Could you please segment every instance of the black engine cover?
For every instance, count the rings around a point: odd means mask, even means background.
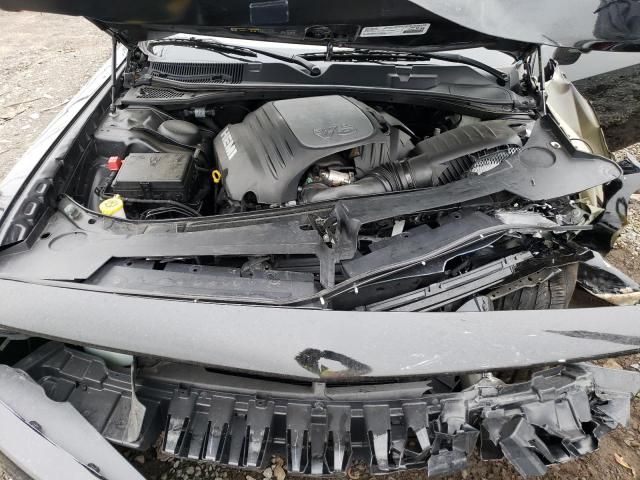
[[[313,164],[330,155],[357,147],[362,147],[360,156],[354,158],[357,170],[362,174],[411,149],[408,136],[394,127],[400,123],[388,115],[384,115],[352,98],[333,95],[273,101],[266,104],[246,116],[242,123],[226,126],[215,139],[214,147],[228,197],[233,200],[241,200],[249,191],[254,193],[259,203],[272,204],[282,204],[296,199],[298,187],[302,176]]]

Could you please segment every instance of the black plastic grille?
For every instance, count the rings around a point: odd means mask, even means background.
[[[185,96],[185,93],[176,91],[171,89],[152,87],[141,87],[137,93],[137,98],[142,99],[163,99],[180,98]]]
[[[470,173],[478,175],[490,170],[496,167],[506,159],[517,153],[521,148],[516,145],[506,145],[499,147],[480,151],[474,154],[458,158],[442,164],[443,169],[439,173],[436,180],[435,185],[444,185],[461,179]]]
[[[505,145],[507,146],[498,147],[480,152],[474,156],[473,163],[471,170],[472,173],[479,175],[487,171],[491,170],[499,165],[505,160],[519,152],[521,148],[516,145]]]
[[[188,83],[223,84],[233,84],[240,83],[243,77],[244,67],[244,63],[179,63],[157,62],[151,62],[151,72],[154,77]]]

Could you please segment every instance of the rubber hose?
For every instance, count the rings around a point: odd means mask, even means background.
[[[433,185],[433,161],[426,155],[418,155],[418,156],[397,162],[384,164],[371,171],[363,178],[351,184],[335,187],[327,187],[321,184],[309,184],[303,188],[301,196],[304,203],[309,203],[335,200],[348,197],[379,194],[388,192],[428,187]]]

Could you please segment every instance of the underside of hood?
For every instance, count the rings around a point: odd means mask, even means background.
[[[480,46],[514,52],[527,50],[533,43],[587,50],[640,50],[640,2],[633,0],[518,0],[325,0],[321,2],[298,0],[241,1],[237,0],[116,0],[109,2],[93,0],[0,0],[0,8],[11,10],[30,10],[86,17],[131,47],[140,41],[158,38],[175,33],[187,33],[294,43],[325,44],[366,48],[380,48],[424,51],[476,47]]]

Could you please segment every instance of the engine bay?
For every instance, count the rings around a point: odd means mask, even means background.
[[[394,102],[337,94],[237,100],[222,97],[219,103],[159,105],[126,103],[127,91],[116,107],[104,112],[86,132],[86,143],[66,165],[70,172],[51,218],[40,226],[28,250],[8,249],[0,258],[0,269],[6,273],[28,271],[33,278],[74,283],[110,291],[257,304],[372,311],[436,311],[566,307],[575,286],[576,266],[593,255],[584,245],[597,246],[599,239],[590,223],[608,207],[599,193],[600,186],[620,176],[621,167],[607,159],[575,149],[553,118],[526,114],[472,116],[462,108],[441,109],[429,104]]]
[[[526,140],[527,122],[503,120],[486,121],[449,112],[434,111],[423,107],[368,105],[351,97],[330,95],[270,101],[254,108],[240,104],[194,108],[170,114],[152,107],[128,107],[106,117],[94,134],[96,157],[84,174],[74,198],[91,210],[109,214],[109,208],[101,207],[102,202],[116,195],[122,200],[125,218],[140,220],[206,216],[296,205],[336,199],[443,185],[487,171],[518,151]]]

